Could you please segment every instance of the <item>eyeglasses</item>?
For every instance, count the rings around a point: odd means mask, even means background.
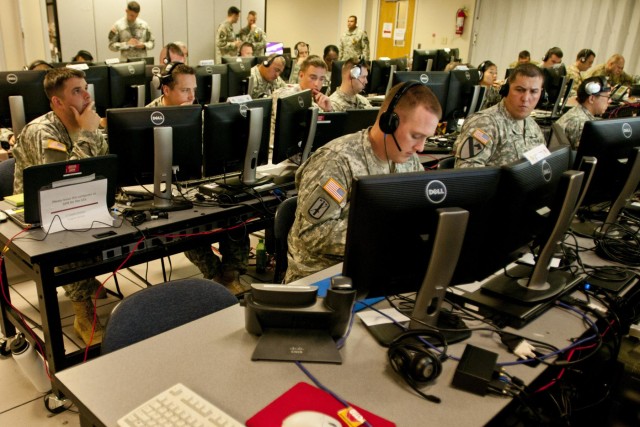
[[[594,96],[605,98],[611,98],[611,95],[610,94],[606,95],[598,94]]]

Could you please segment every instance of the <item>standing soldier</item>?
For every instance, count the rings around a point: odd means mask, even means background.
[[[368,61],[369,59],[369,40],[366,32],[357,28],[357,17],[353,15],[349,17],[347,22],[348,30],[341,38],[340,43],[340,55],[339,60],[347,60],[351,58],[357,58]]]
[[[239,37],[243,42],[247,42],[252,44],[254,49],[254,56],[264,56],[267,41],[266,40],[266,34],[263,29],[256,26],[257,14],[255,11],[249,11],[247,18],[247,26],[240,30]]]
[[[219,26],[217,30],[217,38],[216,43],[218,60],[221,61],[222,56],[237,56],[239,48],[243,41],[237,39],[233,29],[233,24],[238,22],[240,11],[237,7],[232,6],[228,10],[227,18]]]
[[[147,22],[138,18],[140,7],[139,3],[135,1],[127,3],[126,16],[116,21],[109,33],[109,49],[115,52],[120,52],[120,59],[125,61],[129,58],[142,58],[148,56],[148,50],[154,49],[154,39],[150,30]]]

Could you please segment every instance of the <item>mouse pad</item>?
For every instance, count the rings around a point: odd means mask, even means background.
[[[314,427],[315,425],[323,426],[350,427],[360,425],[356,422],[348,423],[337,413],[345,408],[341,403],[328,393],[307,383],[299,382],[245,422],[247,427],[266,427],[297,426]],[[387,427],[396,425],[389,421],[356,406],[352,405],[367,422],[376,427]],[[330,417],[322,419],[322,415]],[[286,419],[287,423],[283,424]]]

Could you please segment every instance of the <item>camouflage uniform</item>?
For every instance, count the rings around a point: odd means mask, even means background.
[[[120,51],[120,59],[125,61],[129,58],[142,58],[148,56],[147,51],[153,49],[155,42],[147,22],[139,18],[130,26],[125,16],[117,21],[111,29],[108,36],[109,40],[109,50],[116,52]],[[131,38],[134,38],[145,44],[145,49],[137,49],[127,43]]]
[[[162,95],[152,101],[150,103],[145,106],[148,107],[154,107],[152,108],[158,107],[162,107],[164,106],[163,101],[164,95]]]
[[[288,236],[288,268],[285,278],[287,283],[309,275],[342,261],[344,255],[349,208],[349,198],[353,177],[360,176],[418,171],[424,170],[416,154],[407,163],[397,164],[381,160],[375,155],[368,137],[368,129],[344,136],[332,141],[315,152],[296,172],[296,186],[298,190],[298,200],[294,223]]]
[[[331,94],[330,99],[332,106],[333,111],[337,112],[341,111],[345,111],[351,109],[368,109],[373,107],[370,103],[363,95],[357,94],[354,96],[350,96],[345,93],[338,87],[335,92]]]
[[[344,61],[353,58],[358,58],[366,60],[369,60],[369,40],[366,32],[357,28],[352,31],[348,31],[341,37],[339,51],[340,49],[339,60]]]
[[[571,143],[574,149],[578,147],[585,121],[599,120],[599,118],[595,117],[590,111],[581,105],[576,105],[561,117],[556,122],[563,130],[565,134]]]
[[[578,68],[575,63],[567,68],[567,78],[573,79],[573,84],[569,96],[575,96],[577,93],[577,89],[582,82],[584,78],[583,74]]]
[[[633,85],[633,77],[623,71],[619,76],[615,76],[607,73],[605,66],[607,64],[600,64],[592,69],[588,74],[587,77],[601,76],[605,76],[608,80],[609,85],[614,86],[620,84],[627,86]]]
[[[300,64],[299,65],[295,59],[293,63],[288,83],[291,84],[297,84],[299,80]]]
[[[479,110],[483,110],[491,107],[497,104],[501,101],[502,97],[500,94],[498,89],[493,86],[487,86],[484,97],[481,105]]]
[[[456,155],[455,167],[459,168],[470,167],[497,166],[511,163],[523,157],[525,152],[541,144],[545,144],[545,139],[538,125],[531,117],[527,117],[524,121],[516,120],[509,115],[502,100],[499,104],[475,114],[466,120],[458,137],[454,144],[454,151]],[[473,142],[476,154],[472,157],[468,157],[467,153],[462,151],[468,141]],[[521,124],[524,123],[524,130]]]
[[[16,160],[14,180],[14,194],[23,192],[23,170],[27,167],[36,165],[104,155],[108,153],[108,145],[99,131],[92,132],[83,130],[74,136],[70,135],[65,127],[54,112],[49,112],[26,125],[18,137],[12,151]],[[95,278],[88,278],[63,286],[72,301],[87,301],[94,295],[100,284]],[[92,265],[95,261],[88,259],[75,261],[55,268],[56,272],[67,270],[72,270],[80,266]]]
[[[251,68],[249,87],[252,87],[252,91],[249,95],[254,99],[263,98],[272,96],[273,92],[286,86],[286,84],[281,77],[277,77],[277,79],[271,82],[269,82],[262,77],[259,70],[260,64]]]
[[[216,47],[218,60],[221,61],[222,56],[237,56],[238,52],[238,48],[235,44],[236,36],[233,30],[233,24],[225,20],[225,21],[220,24],[217,30]]]
[[[14,135],[13,131],[11,129],[5,128],[0,128],[0,141],[8,143],[10,138]]]
[[[256,26],[253,30],[248,26],[241,28],[238,37],[244,42],[248,42],[252,44],[254,48],[254,56],[264,56],[267,41],[266,40],[266,34],[263,29]]]

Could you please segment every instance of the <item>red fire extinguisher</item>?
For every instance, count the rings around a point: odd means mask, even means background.
[[[464,22],[467,15],[465,9],[461,8],[457,10],[456,17],[456,32],[455,30],[456,35],[462,35],[464,30]]]

